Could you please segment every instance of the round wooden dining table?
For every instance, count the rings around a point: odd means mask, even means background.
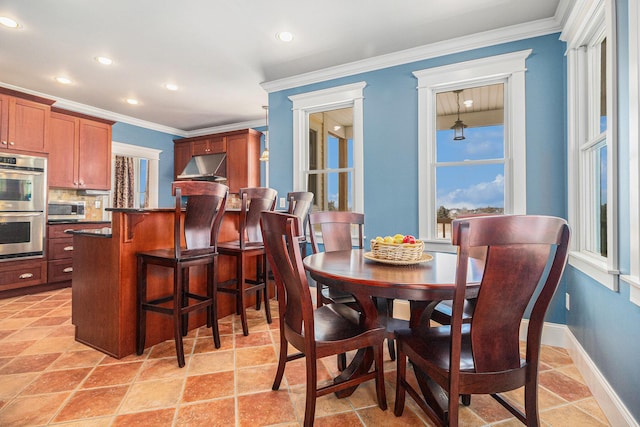
[[[384,298],[408,300],[411,306],[410,327],[419,327],[427,322],[434,307],[441,301],[453,298],[457,260],[457,254],[436,252],[425,252],[424,261],[409,265],[398,265],[372,260],[371,253],[359,248],[345,251],[324,252],[310,255],[304,258],[303,263],[312,278],[318,282],[353,295],[362,311],[362,321],[368,326],[378,325],[378,311],[375,298]],[[371,349],[357,352],[350,364],[334,381],[344,381],[364,371],[368,371],[374,361]],[[484,266],[481,259],[471,259],[468,271],[466,298],[476,298]],[[341,393],[339,397],[349,396],[355,388]]]

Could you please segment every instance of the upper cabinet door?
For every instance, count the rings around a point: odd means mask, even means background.
[[[78,166],[78,188],[83,189],[88,189],[109,190],[111,186],[111,125],[104,123],[81,119],[79,133]]]
[[[51,106],[19,98],[9,97],[4,97],[2,109],[3,115],[2,122],[7,124],[6,139],[4,130],[1,145],[3,149],[48,153],[48,139],[50,107]],[[6,110],[4,106],[5,101],[8,104]]]
[[[53,112],[52,111],[50,121],[50,134],[49,173],[48,173],[50,187],[77,188],[77,168],[76,155],[78,148],[79,119],[75,117]]]

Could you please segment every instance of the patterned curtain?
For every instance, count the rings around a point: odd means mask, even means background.
[[[115,182],[113,207],[118,208],[134,208],[134,159],[130,157],[118,156],[116,154],[115,173]]]

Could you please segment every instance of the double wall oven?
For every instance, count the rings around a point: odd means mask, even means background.
[[[46,222],[45,217],[46,185],[46,171],[47,159],[43,157],[13,154],[11,155],[0,155],[0,261],[38,257],[42,257],[44,252],[44,242]]]

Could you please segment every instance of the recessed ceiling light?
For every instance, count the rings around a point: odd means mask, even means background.
[[[66,85],[68,85],[72,83],[72,82],[69,78],[61,76],[55,77],[55,79],[58,83],[60,83]]]
[[[286,42],[291,42],[293,39],[293,34],[287,31],[282,31],[284,32],[279,32],[276,34],[276,38],[281,41]]]
[[[133,105],[138,105],[139,103],[139,101],[135,99],[131,98],[127,98],[126,101],[128,104]]]
[[[102,56],[99,56],[95,58],[96,61],[103,65],[111,65],[113,61],[110,58]]]
[[[336,125],[333,127],[334,131],[337,131],[341,129],[341,126],[340,125]]]
[[[178,86],[176,84],[168,83],[166,85],[165,83],[165,88],[171,91],[176,91],[178,90]]]
[[[14,29],[19,28],[19,24],[14,20],[8,17],[2,16],[0,16],[0,24],[9,28],[13,28]]]
[[[466,108],[470,108],[473,104],[474,101],[470,99],[468,100],[466,100],[463,102]]]

